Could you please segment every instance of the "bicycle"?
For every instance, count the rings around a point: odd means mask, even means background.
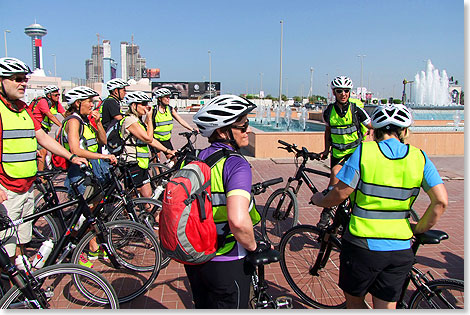
[[[71,262],[78,264],[81,258],[92,250],[89,247],[89,241],[96,238],[98,244],[104,253],[100,259],[96,260],[93,267],[107,278],[112,279],[114,287],[119,285],[118,297],[120,303],[127,302],[144,293],[153,283],[159,273],[161,258],[159,243],[153,231],[140,223],[129,221],[113,221],[105,223],[104,219],[107,215],[103,207],[97,207],[92,215],[87,201],[102,193],[101,188],[87,200],[78,192],[78,186],[86,180],[90,180],[97,184],[97,180],[89,168],[86,168],[86,176],[72,185],[77,199],[44,209],[42,211],[12,222],[12,226],[37,219],[42,216],[54,213],[60,213],[54,217],[60,220],[65,229],[57,232],[60,236],[55,244],[52,252],[45,262],[46,266],[63,262],[72,253]],[[64,220],[60,210],[77,205],[76,211],[71,212],[71,217],[68,221]],[[81,215],[86,218],[81,227],[74,231]],[[86,287],[81,287],[82,291],[86,291]],[[132,285],[124,285],[130,281]],[[103,257],[107,257],[108,263]],[[92,227],[91,231],[87,231]],[[90,292],[90,296],[94,295]]]
[[[312,194],[319,191],[309,176],[309,173],[324,177],[329,179],[331,173],[306,167],[308,160],[320,160],[320,154],[310,152],[304,147],[298,149],[296,145],[287,143],[281,140],[277,140],[283,147],[277,147],[290,153],[294,153],[294,161],[296,166],[296,170],[293,177],[289,177],[284,188],[279,188],[270,195],[263,209],[261,227],[261,231],[264,239],[275,246],[279,246],[280,240],[284,232],[298,224],[298,205],[297,196],[304,181]],[[414,222],[419,222],[419,215],[411,208],[410,215]],[[330,223],[334,215],[334,208],[327,211],[330,215]],[[299,158],[303,159],[299,166]]]
[[[280,244],[281,258],[281,270],[289,285],[300,298],[307,304],[316,308],[346,308],[343,292],[338,286],[339,272],[339,256],[341,249],[341,241],[342,227],[346,226],[349,216],[347,208],[337,208],[333,223],[322,229],[309,225],[301,225],[291,228],[283,237]],[[428,271],[428,277],[415,266],[413,266],[403,287],[402,294],[396,308],[436,308],[442,305],[433,300],[436,296],[443,306],[463,306],[463,296],[456,300],[455,294],[448,295],[450,290],[463,293],[463,281],[452,279],[434,279]],[[421,244],[438,244],[441,240],[449,238],[446,233],[436,230],[432,230],[419,235],[415,235],[412,247],[414,255]],[[407,303],[404,302],[406,290],[411,281],[416,288]],[[457,305],[453,305],[451,301],[458,301]]]
[[[107,307],[118,310],[119,306],[118,298],[113,288],[107,280],[97,272],[91,269],[75,264],[59,264],[46,267],[33,272],[20,270],[12,263],[3,245],[3,241],[0,239],[0,267],[3,271],[2,278],[3,282],[9,284],[8,279],[13,285],[6,293],[2,285],[2,297],[0,300],[0,309],[12,308],[16,309],[25,308],[29,309],[32,308],[38,309],[49,308],[98,308]],[[12,226],[5,210],[0,216],[0,230],[5,230]],[[85,293],[78,284],[78,281],[86,289]]]
[[[308,160],[320,160],[320,155],[309,151],[304,147],[299,150],[295,144],[289,144],[281,140],[277,140],[283,147],[277,147],[295,155],[294,160],[296,167],[296,171],[293,177],[289,177],[284,188],[279,188],[270,195],[263,209],[261,228],[263,238],[274,246],[279,246],[282,235],[286,231],[298,224],[298,208],[297,195],[304,181],[313,194],[318,191],[312,181],[308,176],[308,172],[325,177],[330,177],[329,173],[305,167]],[[303,158],[299,167],[299,158]],[[295,187],[293,185],[294,181],[297,183]]]

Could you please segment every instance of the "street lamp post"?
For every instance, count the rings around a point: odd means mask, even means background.
[[[363,92],[363,58],[367,56],[365,55],[358,55],[359,58],[361,58],[361,98],[362,100]]]
[[[212,96],[212,89],[211,72],[211,52],[209,49],[208,53],[209,57],[209,97],[211,100]]]
[[[326,74],[327,78],[327,85],[326,83],[327,89],[327,103],[331,102],[330,101],[330,84],[329,79],[329,75],[328,73]]]
[[[5,34],[12,32],[9,30],[4,30],[4,34],[5,50],[5,57],[7,57],[7,35]]]
[[[283,20],[280,21],[281,27],[281,32],[280,49],[280,75],[279,92],[279,106],[281,106],[282,92],[282,53],[283,35]]]
[[[57,55],[53,54],[52,55],[54,59],[54,77],[57,77],[56,72],[56,56]]]
[[[310,97],[313,97],[313,73],[314,69],[312,66],[310,69],[310,86],[308,98],[310,103]]]
[[[264,94],[263,92],[263,97],[261,97],[261,92],[263,91],[263,87],[262,82],[263,73],[261,71],[260,76],[260,98],[264,98]]]

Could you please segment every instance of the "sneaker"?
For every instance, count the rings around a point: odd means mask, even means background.
[[[107,260],[109,259],[106,253],[106,252],[101,249],[99,249],[95,251],[89,251],[88,255],[88,259],[91,260],[95,260],[99,258],[103,258],[101,259]]]
[[[88,260],[86,256],[82,253],[80,256],[79,261],[79,265],[81,265],[89,268],[93,268],[93,263]]]
[[[325,207],[321,213],[320,218],[320,219],[316,226],[321,229],[322,229],[328,226],[330,219],[331,215],[330,213],[330,209],[326,208]]]

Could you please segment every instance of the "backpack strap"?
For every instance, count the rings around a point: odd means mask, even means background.
[[[214,167],[221,159],[225,157],[227,158],[231,156],[238,156],[244,159],[245,159],[245,157],[239,153],[223,148],[221,149],[216,151],[207,157],[204,161],[210,168]]]
[[[357,117],[356,110],[357,112],[356,104],[353,102],[349,102],[350,104],[350,109],[351,111],[353,124],[356,126],[358,136],[360,141],[362,142],[363,136],[361,127]]]
[[[60,140],[59,144],[63,145],[64,142],[62,129],[67,121],[73,119],[77,119],[79,122],[79,135],[80,139],[84,139],[83,134],[83,125],[85,124],[83,120],[77,115],[72,114],[72,115],[67,116],[62,122],[62,126],[59,132],[60,136],[59,138]]]

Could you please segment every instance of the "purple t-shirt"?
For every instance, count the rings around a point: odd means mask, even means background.
[[[223,170],[223,181],[226,194],[231,191],[239,189],[244,190],[249,193],[251,192],[252,179],[251,166],[244,158],[237,156],[230,156],[226,161]],[[245,249],[237,242],[233,250],[227,254],[214,257],[211,261],[231,261],[241,259],[246,256],[247,253]],[[213,153],[223,148],[234,150],[228,144],[217,142],[200,152],[198,157],[203,160]]]

